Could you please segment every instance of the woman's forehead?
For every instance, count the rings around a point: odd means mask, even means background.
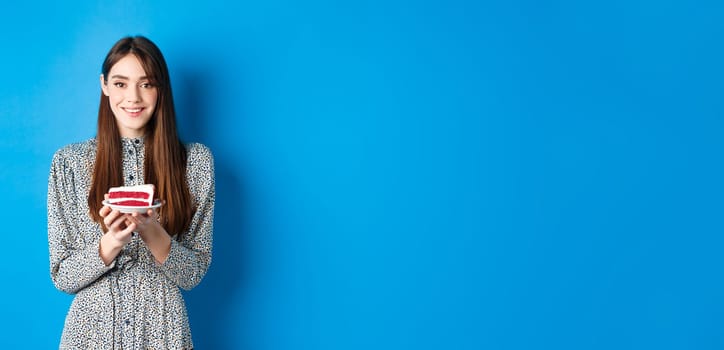
[[[147,75],[140,61],[136,56],[132,54],[128,54],[122,58],[112,66],[109,72],[109,78],[126,79],[137,79],[146,78]]]

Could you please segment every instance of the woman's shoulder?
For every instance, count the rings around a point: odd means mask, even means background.
[[[53,157],[54,161],[61,161],[59,160],[71,161],[77,159],[86,159],[93,156],[96,150],[96,138],[92,138],[81,142],[72,143],[64,146],[58,149],[55,153]]]
[[[187,161],[189,167],[213,167],[213,162],[214,160],[212,152],[209,147],[201,143],[194,142],[185,144],[187,152]]]
[[[208,146],[198,142],[191,142],[185,144],[186,149],[189,154],[207,154],[211,155],[211,151]]]

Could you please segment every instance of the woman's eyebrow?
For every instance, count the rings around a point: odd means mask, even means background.
[[[116,75],[111,76],[111,79],[116,79],[129,80],[129,78],[125,76],[116,74]],[[139,82],[141,80],[146,80],[149,78],[146,76],[142,76],[138,78]]]

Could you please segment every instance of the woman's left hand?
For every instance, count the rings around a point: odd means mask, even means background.
[[[142,236],[152,230],[156,230],[162,227],[161,226],[158,220],[158,215],[154,209],[148,209],[147,213],[138,213],[136,212],[129,214],[126,216],[130,223],[135,223],[136,227],[135,231],[142,235]]]
[[[139,213],[126,214],[129,221],[137,226],[136,227],[135,231],[138,232],[141,238],[146,244],[151,252],[159,263],[163,264],[168,256],[171,244],[170,237],[159,221],[157,212],[150,208],[145,214]]]

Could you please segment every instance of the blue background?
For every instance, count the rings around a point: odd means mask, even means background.
[[[145,34],[160,46],[169,63],[183,140],[205,142],[216,156],[217,200],[214,261],[204,282],[186,295],[196,347],[209,349],[724,349],[724,267],[722,213],[724,209],[724,123],[722,119],[724,6],[715,1],[413,1],[409,0],[337,1],[196,2],[123,0],[66,5],[61,2],[4,4],[0,13],[0,182],[3,187],[0,310],[0,343],[7,348],[56,348],[71,297],[54,289],[49,277],[45,200],[50,159],[56,148],[94,136],[99,94],[98,77],[103,57],[116,39],[129,34]]]

